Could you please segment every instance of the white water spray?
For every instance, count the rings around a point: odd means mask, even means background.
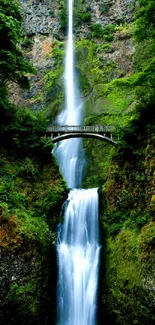
[[[74,189],[70,191],[66,205],[64,220],[64,224],[60,228],[58,235],[58,242],[57,246],[59,274],[58,283],[57,325],[96,325],[97,286],[98,278],[99,249],[98,238],[98,195],[96,187],[95,189]],[[58,120],[59,124],[74,125],[82,124],[82,104],[77,96],[78,90],[75,84],[74,65],[73,19],[73,0],[68,0],[69,23],[68,32],[68,39],[66,52],[65,73],[66,107],[64,111],[59,115]],[[59,163],[60,169],[67,183],[69,188],[75,188],[80,186],[82,177],[82,171],[83,161],[80,160],[81,139],[71,139],[62,141],[56,149],[55,155]]]

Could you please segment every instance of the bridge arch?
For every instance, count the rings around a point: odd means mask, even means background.
[[[79,133],[68,133],[57,135],[57,136],[52,138],[52,142],[55,143],[71,138],[80,138],[78,137],[87,138],[94,138],[100,140],[101,140],[108,143],[112,145],[116,145],[117,143],[111,138],[104,135],[99,134],[95,133],[81,133],[77,132]]]

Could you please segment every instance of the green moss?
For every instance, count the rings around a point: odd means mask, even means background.
[[[45,74],[43,79],[44,87],[43,95],[46,103],[46,107],[44,110],[44,115],[49,117],[52,121],[58,115],[60,111],[64,106],[64,84],[62,76],[63,76],[64,70],[64,43],[62,42],[55,42],[53,49],[50,55],[50,56],[55,62],[55,69],[53,70],[47,70]]]
[[[38,312],[39,305],[39,301],[38,299],[40,295],[40,292],[37,281],[32,280],[22,285],[17,284],[19,283],[13,282],[12,284],[8,295],[8,299],[12,301],[18,305],[18,308],[21,314],[24,314],[24,316],[31,315],[36,315]],[[21,303],[22,300],[22,305]]]
[[[35,157],[30,156],[20,160],[14,160],[7,155],[7,159],[3,158],[3,168],[1,168],[1,185],[0,190],[1,194],[1,198],[8,207],[10,214],[17,214],[17,209],[19,218],[21,212],[21,219],[24,212],[27,219],[28,215],[35,217],[50,217],[50,214],[56,205],[63,200],[65,186],[65,182],[61,178],[59,175],[58,168],[55,163],[52,157],[48,163],[44,163],[43,167],[41,162]],[[5,210],[5,204],[2,208]],[[29,231],[27,230],[27,236]],[[4,211],[3,213],[8,214]]]
[[[153,222],[151,222],[143,228],[141,234],[139,238],[139,251],[141,258],[141,259],[149,261],[150,259],[154,257],[155,249],[155,223]]]
[[[107,238],[105,252],[106,256],[105,277],[102,283],[103,287],[103,293],[105,301],[104,314],[107,324],[111,323],[123,325],[126,324],[148,324],[154,319],[150,313],[150,309],[149,305],[151,296],[150,295],[149,290],[144,289],[143,281],[145,276],[142,272],[142,266],[139,251],[139,233],[134,229],[124,229],[116,236]],[[141,233],[143,233],[143,229]]]
[[[122,129],[128,125],[129,121],[133,119],[135,115],[135,107],[131,105],[134,100],[135,96],[134,91],[124,87],[122,88],[124,89],[114,86],[111,87],[109,83],[109,89],[107,85],[100,85],[97,90],[101,97],[96,101],[95,109],[97,114],[90,114],[85,120],[85,125],[110,125],[116,128],[113,133],[113,137],[115,141],[119,143],[119,135]],[[110,165],[113,154],[117,151],[115,149],[105,143],[100,142],[96,140],[88,140],[90,139],[84,141],[87,158],[87,169],[85,175],[85,179],[84,184],[88,184],[91,185],[91,178],[94,185],[102,187],[107,177],[110,173],[114,173],[118,175],[123,177],[124,172],[119,167],[119,170],[115,170],[116,168],[116,163],[114,167],[110,172]],[[87,103],[86,109],[91,111],[91,107],[87,107],[91,104]],[[104,113],[97,112],[98,104],[100,109]],[[99,172],[96,174],[96,165]],[[126,200],[124,196],[124,201]]]
[[[63,200],[66,185],[59,173],[58,167],[54,159],[51,155],[51,149],[54,147],[50,140],[43,137],[47,127],[47,121],[41,113],[35,115],[27,110],[24,111],[13,106],[9,103],[6,109],[3,105],[3,110],[5,114],[2,121],[0,136],[1,145],[0,156],[0,177],[1,183],[0,187],[1,201],[1,215],[3,219],[7,219],[11,216],[15,216],[17,221],[17,230],[20,235],[31,239],[38,242],[43,246],[48,245],[51,234],[46,220],[54,219],[50,222],[52,231],[58,221],[59,211]]]
[[[95,56],[96,51],[97,49],[97,45],[95,44],[90,40],[82,40],[76,42],[75,49],[76,56],[75,61],[75,66],[78,72],[79,79],[80,81],[82,80],[83,81],[80,87],[81,87],[81,91],[84,95],[87,92],[85,91],[89,92],[94,86],[95,85],[104,81],[104,75],[103,71],[101,67],[100,59]]]

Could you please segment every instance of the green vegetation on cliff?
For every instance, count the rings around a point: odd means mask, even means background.
[[[27,73],[31,73],[35,71],[31,63],[25,60],[24,55],[19,46],[19,42],[21,41],[21,33],[22,13],[17,1],[4,0],[0,2],[0,86],[4,85],[8,81],[12,81],[17,82],[23,87],[28,87],[28,78],[24,75]]]
[[[134,324],[153,324],[155,320],[154,315],[154,286],[155,280],[153,271],[155,261],[154,257],[155,241],[155,202],[154,198],[155,174],[155,112],[154,108],[155,94],[155,71],[154,60],[155,56],[154,23],[153,14],[155,10],[155,4],[149,1],[139,1],[139,9],[136,14],[133,29],[135,52],[133,58],[133,70],[128,77],[114,80],[111,85],[112,89],[118,87],[127,91],[134,90],[134,107],[130,118],[125,121],[128,122],[119,128],[119,137],[118,146],[114,151],[108,167],[108,174],[106,182],[102,188],[101,201],[101,223],[105,234],[104,238],[103,257],[104,265],[101,269],[100,278],[102,289],[102,298],[105,303],[100,305],[103,310],[103,315],[106,319],[106,324],[117,324],[121,325]]]
[[[1,63],[2,65],[0,91],[0,110],[1,116],[0,141],[1,147],[0,151],[1,157],[0,161],[1,167],[1,211],[3,219],[13,215],[20,219],[19,224],[25,223],[25,230],[21,227],[22,231],[26,231],[26,225],[32,227],[33,229],[33,220],[31,223],[31,218],[35,217],[39,218],[47,218],[53,213],[52,210],[62,198],[65,184],[58,172],[58,168],[54,160],[51,155],[52,143],[44,135],[48,126],[48,122],[42,113],[34,114],[25,108],[21,108],[17,107],[9,101],[8,92],[8,82],[16,81],[19,85],[24,87],[25,83],[21,85],[21,80],[27,80],[26,73],[34,72],[34,68],[24,57],[23,53],[17,45],[21,39],[21,30],[22,17],[21,10],[17,1],[10,1],[5,0],[0,3],[1,9],[1,15],[3,19],[1,20],[0,31],[1,39],[5,34],[5,41],[1,45],[0,54],[3,58]],[[34,236],[38,233],[31,229],[31,231],[24,234],[29,237],[33,232]],[[39,222],[39,219],[35,219],[35,227]]]
[[[56,289],[54,286],[56,281],[56,256],[54,246],[56,239],[56,231],[60,213],[61,206],[65,199],[66,193],[66,185],[59,172],[57,164],[51,154],[53,146],[51,142],[45,136],[48,124],[47,120],[42,113],[34,114],[26,108],[17,107],[10,102],[8,92],[8,85],[14,82],[23,87],[29,87],[28,74],[36,72],[31,63],[26,60],[19,46],[21,39],[21,31],[22,15],[21,10],[17,1],[12,1],[4,0],[0,2],[0,61],[0,74],[1,78],[0,87],[0,197],[0,235],[1,263],[0,274],[2,282],[0,297],[1,306],[0,309],[0,317],[3,324],[9,325],[14,323],[19,324],[38,324],[39,319],[45,322],[54,322],[55,313],[53,304],[53,311],[46,321],[50,298],[55,301]]]

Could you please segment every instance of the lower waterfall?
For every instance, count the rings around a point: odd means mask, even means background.
[[[98,193],[96,188],[93,189],[75,189],[71,190],[68,197],[64,223],[59,231],[57,248],[58,254],[59,275],[58,290],[58,324],[63,325],[96,325],[96,306],[97,294],[98,272],[99,257],[98,230]]]

